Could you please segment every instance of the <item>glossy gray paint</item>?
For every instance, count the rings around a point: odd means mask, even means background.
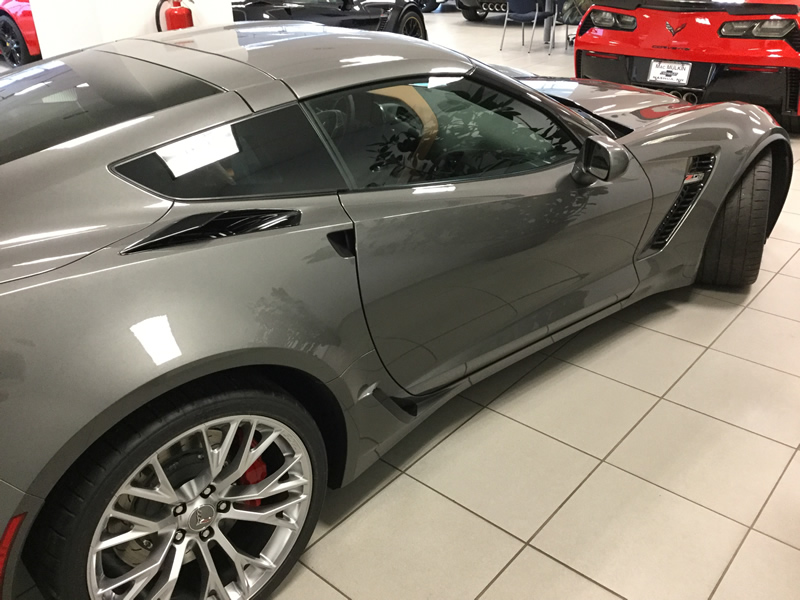
[[[316,25],[270,23],[186,31],[108,45],[89,51],[127,54],[190,73],[218,87],[222,93],[156,113],[125,128],[63,150],[47,150],[0,167],[3,188],[0,227],[0,422],[6,425],[0,441],[0,478],[25,495],[0,482],[0,518],[28,510],[32,517],[58,478],[94,441],[136,409],[184,383],[228,369],[277,366],[297,370],[327,389],[343,416],[346,459],[341,483],[352,479],[447,399],[487,376],[643,296],[692,282],[709,228],[726,192],[767,144],[783,152],[789,165],[776,180],[775,203],[782,205],[790,176],[791,154],[785,132],[758,108],[733,103],[690,108],[645,92],[610,94],[633,132],[619,139],[633,157],[625,174],[614,182],[580,187],[569,176],[569,163],[538,173],[482,182],[455,182],[453,191],[415,195],[413,189],[336,193],[300,198],[183,202],[157,197],[111,174],[111,164],[189,134],[328,90],[383,79],[477,71],[556,115],[581,138],[598,132],[592,124],[524,85],[453,52],[399,36],[328,30]],[[292,209],[303,213],[298,227],[123,256],[122,249],[191,214],[237,208]],[[720,159],[705,191],[664,250],[648,250],[649,240],[677,194],[690,155],[714,151]],[[357,258],[338,255],[326,235],[356,227]],[[598,88],[575,84],[571,97],[590,111]],[[649,110],[630,110],[633,96]],[[308,402],[327,402],[327,397],[302,398]]]
[[[651,210],[651,189],[637,163],[624,176],[609,184],[598,181],[589,186],[580,186],[571,178],[572,162],[535,172],[498,179],[423,186],[399,190],[357,192],[342,196],[343,205],[355,222],[361,291],[367,319],[377,350],[394,379],[413,395],[429,392],[478,370],[630,294],[638,283],[631,258]]]

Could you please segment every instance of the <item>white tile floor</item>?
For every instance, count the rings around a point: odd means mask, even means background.
[[[800,176],[772,238],[768,243],[760,279],[748,290],[729,291],[698,288],[662,294],[578,334],[567,343],[517,364],[455,398],[349,487],[330,493],[313,543],[276,597],[282,600],[481,599],[608,600],[614,598],[688,600],[800,600],[800,308]],[[559,45],[549,57],[538,42],[530,55],[518,45],[518,28],[508,33],[506,50],[499,52],[500,17],[483,24],[466,23],[451,6],[426,17],[431,41],[469,53],[485,62],[506,64],[549,75],[572,75],[571,55],[564,52],[562,27],[558,31]],[[794,140],[795,153],[800,157],[800,140]]]

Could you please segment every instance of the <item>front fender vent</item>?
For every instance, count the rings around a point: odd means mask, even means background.
[[[693,157],[690,160],[683,184],[676,200],[659,226],[650,244],[650,248],[657,250],[663,249],[667,244],[689,210],[693,206],[700,194],[714,166],[716,158],[712,153]]]
[[[234,210],[192,215],[172,224],[125,249],[121,254],[126,254],[161,249],[198,242],[253,233],[294,226],[300,223],[301,213],[296,210],[251,210]]]

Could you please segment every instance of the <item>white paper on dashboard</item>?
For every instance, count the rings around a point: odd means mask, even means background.
[[[238,153],[239,149],[238,145],[230,125],[225,125],[165,146],[156,151],[157,155],[163,160],[176,178],[210,164]]]

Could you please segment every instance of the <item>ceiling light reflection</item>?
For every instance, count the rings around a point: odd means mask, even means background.
[[[157,367],[182,355],[181,351],[173,334],[167,316],[163,315],[146,319],[130,327],[130,330],[141,344],[144,349],[150,356]]]

